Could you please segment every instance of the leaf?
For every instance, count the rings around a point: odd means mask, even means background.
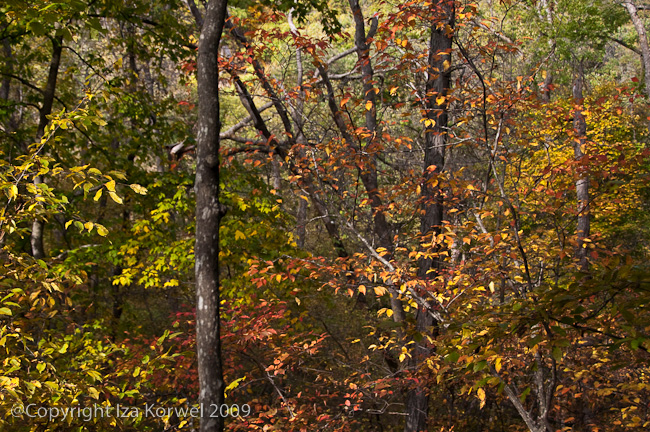
[[[87,376],[88,375],[95,381],[100,381],[102,380],[102,376],[97,371],[93,370],[90,370],[86,371]]]
[[[387,289],[384,287],[379,286],[373,288],[374,291],[377,296],[382,296],[386,294],[387,293]]]
[[[224,392],[226,393],[238,387],[240,383],[246,379],[246,376],[244,376],[244,377],[236,379],[225,387]]]
[[[3,307],[1,308],[0,309],[0,315],[7,315],[11,316],[12,314],[12,312],[9,308]]]
[[[363,285],[361,285],[358,287],[358,291],[365,295],[366,293],[366,287]]]
[[[111,180],[105,184],[105,188],[106,187],[108,191],[115,192],[115,186],[116,184],[114,180]]]
[[[98,224],[95,224],[95,229],[96,227],[97,233],[101,236],[105,236],[107,235],[109,231],[102,225]]]
[[[371,102],[370,100],[366,102],[365,107],[366,110],[369,111],[372,109],[373,105],[372,100]]]
[[[235,235],[235,240],[240,240],[246,239],[246,238],[245,234],[238,230],[236,230]]]
[[[39,36],[44,35],[46,32],[45,28],[39,21],[35,20],[28,24],[29,29],[36,35]]]
[[[146,195],[148,192],[147,188],[137,184],[131,184],[130,186],[132,190],[133,190],[137,193],[142,195]]]
[[[103,189],[99,189],[96,193],[93,199],[95,200],[93,201],[97,201],[101,198],[103,191]]]
[[[498,357],[495,362],[495,366],[494,366],[496,371],[499,372],[501,370],[502,366],[502,358],[500,357]]]
[[[522,393],[519,398],[522,403],[524,403],[527,396],[531,391],[531,388],[529,387],[527,387]]]
[[[88,390],[89,395],[94,399],[99,399],[99,394],[98,390],[93,387],[89,387]]]
[[[114,201],[119,204],[122,204],[123,202],[122,198],[118,196],[115,192],[109,191],[109,195],[112,199]]]
[[[9,198],[12,199],[18,196],[18,189],[16,185],[12,184],[9,190]]]
[[[486,394],[482,387],[477,390],[477,395],[480,401],[480,409],[481,409],[485,406],[486,400]]]

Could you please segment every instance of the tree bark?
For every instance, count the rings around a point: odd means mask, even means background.
[[[48,77],[43,94],[43,103],[39,111],[39,123],[37,131],[37,142],[44,138],[45,128],[50,120],[46,117],[51,114],[55,95],[58,73],[60,64],[63,45],[61,36],[52,39],[53,48]],[[32,224],[32,229],[30,237],[30,241],[33,257],[37,259],[41,259],[45,257],[43,237],[44,231],[44,221],[39,218],[35,218]],[[34,185],[38,186],[44,182],[42,176],[38,175],[34,179]]]
[[[200,432],[220,432],[224,430],[224,419],[220,417],[211,417],[210,414],[224,403],[224,388],[220,333],[219,252],[219,226],[223,212],[219,199],[219,153],[220,143],[218,49],[225,21],[227,0],[210,0],[207,6],[199,41],[197,73],[199,117],[198,121],[197,154],[197,164],[195,182],[196,210],[195,270],[197,299],[196,316],[196,335],[199,383],[200,387],[199,400],[201,411]]]
[[[641,50],[641,58],[644,70],[645,86],[646,95],[650,98],[650,48],[644,24],[638,15],[638,9],[636,5],[633,1],[629,0],[623,2],[625,9],[626,7],[639,38],[639,43]]]
[[[421,224],[421,235],[425,237],[440,233],[444,207],[442,191],[435,181],[444,168],[447,139],[448,113],[448,99],[451,74],[450,70],[454,20],[454,4],[446,0],[440,0],[433,5],[440,17],[439,21],[445,24],[441,28],[434,24],[431,28],[427,74],[426,93],[427,123],[426,121],[423,184],[421,188],[422,211]],[[429,398],[425,388],[419,386],[408,391],[406,402],[407,416],[404,432],[417,432],[427,430],[427,418]],[[436,337],[438,324],[424,306],[420,306],[417,311],[416,331],[424,336],[421,343],[417,343],[411,354],[409,368],[416,371],[430,354],[430,348],[426,346],[427,342],[426,335],[432,333]],[[417,277],[425,282],[436,277],[440,268],[440,260],[436,257],[424,257],[419,260]]]
[[[588,271],[587,251],[586,245],[584,240],[590,236],[589,193],[589,179],[585,166],[578,166],[578,178],[576,182],[577,204],[577,236],[576,257],[579,263],[581,270]],[[573,85],[573,96],[575,108],[573,121],[575,137],[573,145],[574,147],[574,156],[577,161],[582,161],[585,156],[584,149],[586,142],[586,121],[582,111],[584,74],[582,65],[580,65],[578,72]]]

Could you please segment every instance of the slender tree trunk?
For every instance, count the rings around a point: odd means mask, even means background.
[[[639,43],[641,51],[641,58],[644,69],[645,87],[646,95],[650,98],[650,48],[644,24],[638,15],[638,9],[634,1],[628,0],[623,2],[625,9],[626,7],[639,38]]]
[[[292,113],[293,120],[296,126],[297,132],[296,143],[298,146],[299,158],[304,159],[306,155],[303,147],[307,142],[304,132],[305,121],[304,120],[304,105],[306,94],[304,84],[304,73],[302,51],[298,46],[295,51],[296,57],[296,83],[299,89],[298,95]],[[307,200],[298,198],[298,208],[296,216],[296,228],[297,244],[299,248],[305,248],[306,230],[308,203]],[[293,21],[293,9],[291,9],[287,16],[291,31],[294,35],[298,36],[298,30]]]
[[[13,72],[13,64],[14,62],[11,45],[9,37],[2,39],[2,50],[4,57],[6,71],[10,74],[14,73]],[[10,93],[11,77],[7,75],[2,76],[2,81],[0,85],[0,97],[3,101],[8,102]]]
[[[198,102],[199,109],[197,147],[197,164],[195,182],[196,210],[195,272],[197,297],[196,320],[196,335],[199,382],[200,387],[199,402],[202,409],[200,432],[221,432],[224,428],[224,418],[210,416],[215,406],[219,408],[224,402],[224,387],[220,337],[219,254],[219,226],[223,211],[219,201],[219,151],[220,145],[218,49],[226,14],[227,0],[210,0],[207,6],[200,37],[197,68]]]
[[[584,271],[588,270],[587,251],[584,239],[588,238],[590,234],[589,195],[589,179],[585,166],[578,166],[578,171],[579,175],[576,184],[578,221],[577,219],[577,240],[576,257],[579,262],[580,268]],[[578,72],[573,85],[573,96],[575,108],[573,121],[575,136],[574,145],[574,154],[576,161],[581,161],[585,156],[584,151],[584,147],[586,143],[586,123],[584,115],[582,111],[583,99],[583,90],[584,74],[582,64],[580,64]]]
[[[62,49],[62,37],[59,36],[52,39],[53,48],[48,77],[43,95],[43,104],[39,111],[39,123],[37,133],[37,141],[39,141],[44,137],[45,129],[49,121],[47,116],[51,114],[55,95],[58,73],[61,59]],[[38,218],[35,218],[32,225],[32,230],[30,238],[30,242],[33,256],[37,259],[41,259],[45,257],[45,253],[43,240],[44,228],[44,221]],[[38,185],[43,183],[43,176],[37,175],[34,179],[34,183],[38,188]]]
[[[448,120],[448,96],[450,84],[450,72],[452,41],[453,36],[445,27],[454,29],[454,8],[452,3],[446,0],[440,0],[433,5],[441,15],[440,21],[450,26],[439,28],[436,24],[431,27],[426,89],[427,123],[426,121],[423,183],[421,195],[423,214],[421,218],[421,235],[425,236],[440,232],[444,207],[442,191],[435,181],[437,176],[444,168]],[[429,398],[425,388],[420,386],[408,391],[406,405],[408,415],[405,426],[404,432],[417,432],[427,430],[427,418]],[[416,371],[430,354],[430,348],[426,347],[427,341],[426,335],[433,333],[434,338],[437,334],[437,323],[423,306],[417,310],[416,329],[419,333],[425,335],[421,343],[416,344],[409,362],[409,368]],[[418,264],[418,278],[424,281],[436,278],[441,264],[437,258],[421,258]]]

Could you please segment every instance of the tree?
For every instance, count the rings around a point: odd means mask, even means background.
[[[202,26],[198,52],[197,75],[199,110],[197,146],[197,165],[195,181],[196,203],[196,231],[195,262],[197,305],[196,321],[199,385],[199,403],[202,408],[201,432],[222,431],[224,428],[224,419],[220,416],[215,418],[211,414],[214,406],[221,407],[224,403],[224,388],[221,352],[219,276],[219,233],[220,221],[224,211],[219,200],[220,179],[219,174],[220,125],[219,112],[219,70],[218,63],[219,43],[225,22],[227,1],[223,0],[212,0],[208,4]]]

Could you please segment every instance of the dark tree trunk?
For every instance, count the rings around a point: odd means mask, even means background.
[[[44,137],[45,129],[49,121],[47,116],[51,114],[55,95],[56,86],[62,51],[62,37],[59,36],[52,39],[53,48],[48,77],[43,94],[43,103],[39,111],[39,123],[37,133],[37,140],[39,141]],[[44,228],[44,221],[39,218],[35,218],[32,225],[32,230],[30,238],[30,242],[33,256],[37,259],[41,259],[45,257],[45,253],[43,240]],[[34,179],[34,184],[37,185],[43,183],[43,176],[37,175]]]
[[[218,49],[225,21],[227,0],[211,0],[207,6],[200,37],[197,68],[198,100],[199,111],[197,145],[197,164],[195,181],[196,211],[195,273],[197,297],[196,318],[196,333],[198,368],[200,389],[199,402],[202,409],[202,414],[200,432],[221,432],[224,428],[224,419],[220,417],[210,417],[214,407],[224,404],[224,387],[220,340],[219,251],[219,225],[223,212],[219,200],[219,149],[220,145]]]
[[[440,21],[448,25],[441,28],[434,24],[431,28],[426,89],[426,98],[427,118],[425,136],[425,146],[423,182],[421,196],[422,202],[421,235],[425,236],[440,232],[444,207],[442,191],[435,181],[438,175],[444,168],[447,139],[448,107],[447,97],[449,92],[451,55],[453,34],[449,32],[454,23],[454,11],[453,4],[446,0],[441,0],[433,4]],[[427,418],[429,398],[425,387],[420,386],[409,390],[406,401],[407,417],[404,432],[417,432],[427,430]],[[430,354],[430,348],[426,346],[427,342],[426,335],[437,336],[437,324],[427,309],[421,306],[417,311],[416,330],[425,337],[413,349],[408,368],[416,372]],[[423,287],[428,285],[424,282],[436,277],[441,264],[437,258],[421,258],[418,264],[418,278],[423,280]]]

